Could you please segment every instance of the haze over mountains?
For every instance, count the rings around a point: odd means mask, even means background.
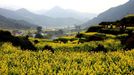
[[[96,14],[90,13],[82,13],[74,10],[68,9],[63,9],[57,6],[49,10],[41,10],[37,13],[44,15],[55,18],[72,18],[85,21],[85,23],[87,19],[88,20],[93,18],[97,15]]]
[[[38,25],[31,24],[27,22],[22,20],[18,20],[10,19],[0,15],[0,28],[13,29],[23,29],[36,28],[37,26]]]
[[[108,10],[100,14],[96,17],[91,20],[90,20],[82,25],[84,25],[84,27],[88,27],[92,25],[96,25],[101,22],[104,21],[114,21],[119,20],[125,16],[129,14],[134,14],[134,0],[129,0],[128,2],[122,5],[115,7],[111,8]]]
[[[54,8],[44,13],[36,14],[27,10],[27,9],[22,8],[18,10],[14,11],[13,10],[9,10],[2,8],[0,8],[0,15],[5,16],[5,17],[17,20],[23,20],[33,24],[38,25],[45,27],[56,28],[61,28],[69,26],[72,26],[76,24],[81,24],[94,17],[95,16],[97,15],[93,14],[95,15],[84,13],[82,13],[70,10],[65,10],[59,7],[54,7]]]
[[[0,8],[0,15],[8,19],[13,19],[13,20],[26,22],[32,26],[36,25],[37,27],[37,25],[50,28],[62,28],[70,26],[78,25],[82,25],[82,27],[88,27],[92,25],[96,25],[101,22],[104,21],[114,21],[119,20],[125,16],[129,14],[134,14],[134,0],[129,0],[128,2],[122,5],[115,7],[111,8],[108,10],[100,14],[96,17],[96,14],[88,13],[83,13],[76,11],[68,9],[63,9],[59,7],[57,7],[57,6],[49,10],[42,10],[38,11],[38,15],[37,13],[34,13],[28,10],[23,8],[16,10],[10,10],[2,8]]]

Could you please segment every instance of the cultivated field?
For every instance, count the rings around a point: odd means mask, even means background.
[[[44,40],[38,39],[40,42],[34,46],[38,47],[38,51],[22,50],[18,47],[14,47],[11,43],[1,43],[0,54],[0,75],[45,75],[104,75],[102,74],[106,75],[110,74],[111,75],[133,75],[134,73],[134,50],[126,51],[121,49],[123,48],[120,46],[120,42],[119,40],[111,39],[116,37],[112,35],[106,35],[112,38],[108,39],[107,39],[103,41],[92,41],[87,43],[81,44],[73,43],[69,42],[65,44],[63,43],[55,43],[51,41]],[[93,48],[97,47],[97,44],[102,44],[107,48],[108,52],[106,53],[99,51],[101,52],[97,52],[91,51]],[[53,47],[55,51],[55,53],[53,53],[47,50],[42,51],[40,49],[47,44]],[[35,39],[31,38],[30,40],[32,41]]]

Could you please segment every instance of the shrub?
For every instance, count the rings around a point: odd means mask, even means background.
[[[79,38],[79,42],[77,43],[81,43],[93,41],[101,41],[105,39],[106,39],[106,35],[101,33],[97,34],[91,35],[82,34],[75,35],[77,36],[75,37]]]
[[[43,49],[44,50],[49,50],[53,53],[54,53],[54,49],[51,47],[53,46],[45,45]]]
[[[28,37],[16,37],[12,36],[10,32],[6,31],[0,31],[0,42],[11,42],[13,46],[20,46],[22,50],[27,50],[25,49],[32,50],[36,50],[36,49],[33,44],[29,41]]]
[[[100,51],[107,52],[107,50],[103,45],[99,44],[96,48],[91,50],[92,51],[99,52]]]
[[[115,35],[122,34],[126,33],[125,32],[124,30],[122,31],[123,30],[112,29],[102,29],[98,32],[102,33]]]
[[[98,32],[103,28],[100,26],[91,26],[91,28],[90,26],[86,32]]]
[[[57,39],[52,40],[55,42],[61,42],[66,43],[70,40],[66,38],[59,38]]]
[[[72,42],[78,39],[76,38],[72,38],[68,40]]]
[[[134,33],[130,35],[129,35],[122,40],[121,39],[121,44],[125,46],[125,49],[130,50],[133,48],[134,48]]]
[[[35,38],[44,38],[44,36],[42,34],[38,33],[35,35]]]
[[[34,44],[36,44],[40,42],[38,40],[34,40]]]
[[[122,35],[117,35],[117,37],[116,38],[120,40],[122,40],[128,36],[127,34],[120,34]]]
[[[79,33],[74,37],[79,38],[81,38],[85,36],[84,34]]]

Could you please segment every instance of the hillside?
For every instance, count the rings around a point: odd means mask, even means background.
[[[5,17],[0,15],[0,28],[14,29],[27,29],[33,27],[37,27],[37,25],[34,25],[22,20],[16,20],[8,18]]]
[[[64,9],[60,7],[57,6],[51,9],[46,11],[45,9],[45,12],[40,12],[40,14],[41,14],[55,18],[72,18],[76,19],[81,20],[84,22],[85,22],[90,19],[91,19],[96,16],[96,14],[90,13],[84,13],[73,10],[69,9]],[[42,9],[42,11],[43,11],[43,10]]]
[[[17,20],[23,20],[33,24],[40,25],[44,27],[49,27],[53,28],[60,27],[58,28],[64,27],[71,26],[75,24],[82,24],[83,22],[83,21],[73,18],[69,17],[61,18],[62,17],[58,18],[54,18],[43,15],[36,14],[29,11],[23,8],[15,11],[5,9],[1,8],[0,9],[0,15],[4,15],[3,16]]]
[[[119,20],[125,16],[129,14],[133,14],[134,12],[134,8],[133,10],[134,4],[134,0],[129,0],[128,2],[122,5],[115,7],[111,8],[108,10],[102,13],[96,17],[91,20],[90,20],[87,22],[83,24],[86,28],[88,25],[88,27],[92,25],[95,25],[103,21],[114,21]]]
[[[20,20],[24,18],[24,17],[20,15],[14,11],[2,8],[0,8],[0,15],[1,15],[5,17],[15,19]]]

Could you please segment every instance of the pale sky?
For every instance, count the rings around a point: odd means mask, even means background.
[[[114,7],[125,3],[130,0],[0,0],[0,7],[2,7],[3,9],[3,7],[11,9],[10,8],[18,9],[19,8],[25,8],[29,10],[35,11],[44,9],[47,10],[52,8],[56,6],[58,6],[65,9],[71,9],[82,12],[95,13],[97,14],[102,12],[112,7]]]

